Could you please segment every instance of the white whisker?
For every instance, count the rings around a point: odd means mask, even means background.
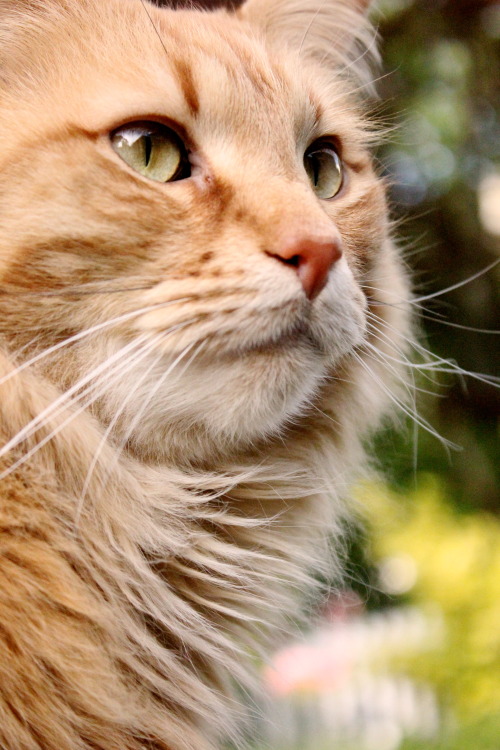
[[[449,292],[462,287],[474,281],[487,273],[500,263],[500,259],[497,259],[481,270],[465,279],[437,292],[423,296],[414,298],[414,302],[420,303],[443,295]]]
[[[39,361],[57,351],[71,344],[81,340],[99,331],[101,331],[114,325],[132,319],[148,312],[175,304],[190,301],[191,297],[183,297],[147,306],[138,310],[132,311],[95,325],[68,338],[61,342],[52,346],[23,363],[10,372],[0,378],[0,386],[18,374]]]
[[[360,355],[353,351],[353,355],[361,366],[370,376],[379,387],[388,397],[394,405],[420,427],[437,439],[445,448],[449,449],[460,450],[459,446],[444,438],[425,420],[414,411],[408,408],[405,403],[395,396],[382,380],[378,377]]]
[[[121,348],[110,357],[93,369],[50,404],[35,417],[0,449],[0,457],[4,456],[12,449],[27,439],[43,425],[46,424],[47,421],[61,405],[67,405],[73,394],[77,393],[83,386],[92,381],[98,376],[105,371],[115,362],[121,359],[128,353],[139,346],[148,339],[148,334],[143,334],[125,346]]]
[[[160,352],[137,380],[108,425],[103,435],[89,467],[77,505],[77,523],[81,513],[81,509],[100,455],[120,417],[142,384],[166,355],[164,351]],[[154,397],[167,377],[175,367],[193,347],[196,341],[186,346],[155,384],[142,408],[136,415],[132,421],[125,439],[115,452],[113,463],[108,469],[107,476],[118,461],[124,446],[141,418],[146,407]],[[154,344],[161,343],[180,327],[178,326],[156,337]],[[191,320],[183,325],[187,325]],[[150,347],[149,352],[154,347]]]
[[[113,469],[118,462],[128,441],[142,418],[146,409],[174,369],[191,350],[196,342],[194,342],[185,348],[171,364],[158,380],[153,388],[149,393],[147,398],[143,402],[129,425],[126,433],[115,449],[115,453],[111,463],[106,473],[105,477],[109,477]],[[187,369],[206,343],[206,341],[201,341],[197,348],[184,367],[182,373]]]
[[[400,359],[384,352],[383,355],[394,362],[414,370],[418,370],[423,373],[436,372],[446,374],[450,374],[473,379],[495,387],[500,383],[500,377],[475,372],[463,369],[455,361],[439,357],[415,340],[413,340],[401,334],[395,329],[377,316],[372,313],[377,322],[377,326],[384,325],[393,335],[396,334],[412,347],[425,361],[421,363],[416,363],[406,359]]]
[[[85,411],[117,380],[136,365],[138,360],[142,359],[149,351],[149,346],[143,348],[141,356],[134,359],[129,359],[124,363],[119,363],[105,383],[105,385],[98,390],[95,389],[95,383],[89,386],[75,398],[69,399],[69,402],[61,402],[55,414],[50,414],[51,419],[58,417],[67,409],[72,406],[84,396],[92,393],[91,397],[73,411],[47,435],[5,470],[0,476],[0,480],[3,479],[29,460],[35,454],[55,437],[76,418]],[[40,425],[31,430],[30,434],[20,439],[16,445],[26,439],[40,428],[46,426],[48,419]],[[6,444],[0,453],[1,456],[8,449]],[[16,436],[13,441],[18,437]]]

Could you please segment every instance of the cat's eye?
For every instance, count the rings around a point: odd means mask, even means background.
[[[338,194],[342,187],[343,181],[343,172],[341,160],[334,145],[330,141],[320,140],[313,143],[307,150],[304,156],[304,166],[312,187],[316,195],[322,199],[329,199]]]
[[[182,179],[190,176],[190,165],[185,147],[178,135],[171,129],[161,123],[151,122],[134,122],[123,126],[112,132],[110,137],[112,146],[116,153],[133,169],[142,175],[152,180],[164,183]]]

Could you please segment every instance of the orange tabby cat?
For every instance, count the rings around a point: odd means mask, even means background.
[[[383,184],[374,170],[368,149],[373,135],[364,117],[361,95],[369,86],[367,63],[373,44],[364,0],[249,0],[235,12],[159,9],[140,0],[0,0],[0,437],[0,747],[4,750],[205,750],[236,736],[240,712],[233,684],[247,684],[252,652],[286,625],[339,524],[347,485],[363,465],[362,443],[388,410],[399,373],[400,339],[408,334],[407,279],[390,239]]]

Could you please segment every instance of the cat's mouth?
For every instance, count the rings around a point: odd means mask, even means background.
[[[250,325],[243,325],[225,330],[212,331],[204,341],[204,351],[211,358],[228,362],[234,359],[248,356],[261,354],[269,356],[274,353],[278,355],[300,350],[306,355],[317,358],[327,356],[328,350],[326,343],[315,330],[309,315],[299,314],[290,315],[290,311],[284,308],[279,316],[275,315],[271,321],[267,315],[262,315],[261,319],[254,319]]]
[[[256,295],[202,296],[186,309],[184,301],[180,299],[178,305],[163,305],[159,299],[162,288],[157,289],[151,300],[155,309],[140,316],[135,326],[142,333],[164,336],[158,346],[165,351],[169,358],[178,356],[185,350],[199,361],[222,362],[229,366],[236,358],[262,355],[278,357],[299,354],[303,361],[327,360],[331,365],[360,342],[366,325],[363,303],[352,284],[345,289],[346,284],[333,278],[328,289],[313,305],[305,296],[272,290],[272,294],[266,289]]]
[[[327,354],[323,344],[320,340],[314,333],[308,320],[300,320],[285,330],[267,337],[263,336],[260,340],[249,343],[243,347],[244,351],[248,353],[269,353],[287,350],[294,349],[298,346],[306,347],[313,352],[323,355]]]

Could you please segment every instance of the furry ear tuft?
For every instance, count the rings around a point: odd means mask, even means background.
[[[366,15],[372,0],[247,0],[238,11],[240,16],[261,29],[271,42],[286,44],[289,48],[294,49],[305,59],[314,60],[324,66],[329,66],[358,79],[364,87],[370,88],[372,77],[371,71],[378,58],[375,41],[375,31],[369,23]]]

